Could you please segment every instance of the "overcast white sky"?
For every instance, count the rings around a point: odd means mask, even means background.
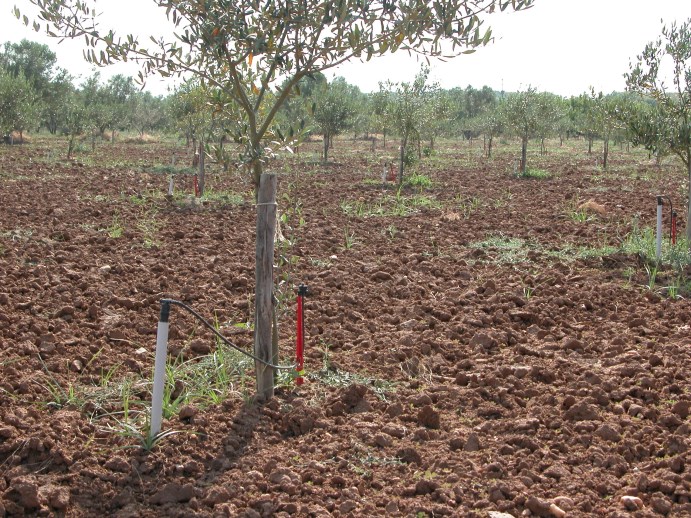
[[[629,64],[649,41],[657,39],[661,32],[662,20],[668,25],[675,20],[680,23],[691,17],[691,0],[536,0],[534,7],[524,12],[498,13],[486,17],[495,37],[494,43],[470,55],[459,56],[445,63],[432,60],[432,78],[446,88],[471,85],[477,88],[487,85],[496,90],[515,91],[531,85],[539,89],[565,96],[577,95],[594,88],[605,93],[625,90],[623,74],[629,70]],[[0,42],[20,40],[26,38],[48,44],[58,55],[58,64],[76,76],[87,77],[94,69],[82,59],[82,41],[66,41],[58,44],[56,40],[34,32],[15,19],[11,12],[15,4],[29,15],[34,11],[27,0],[0,0]],[[364,91],[377,90],[379,81],[390,80],[395,82],[412,80],[420,66],[419,59],[400,52],[390,56],[374,58],[368,63],[352,62],[327,73],[327,77],[341,75]],[[143,0],[98,0],[97,5],[105,14],[103,27],[116,27],[123,33],[157,34],[159,24],[166,22],[154,3]],[[100,70],[104,78],[117,72],[136,76],[136,68],[119,65]],[[150,77],[146,87],[156,94],[166,94],[166,83]]]

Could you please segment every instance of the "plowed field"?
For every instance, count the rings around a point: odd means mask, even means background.
[[[318,163],[319,142],[304,145],[299,155],[272,162],[267,169],[278,173],[282,240],[276,244],[276,277],[282,363],[291,364],[295,350],[295,286],[306,283],[306,382],[296,387],[288,373],[280,374],[275,398],[266,403],[254,402],[253,362],[222,344],[188,314],[172,308],[165,430],[172,433],[145,445],[160,298],[169,297],[190,305],[240,348],[252,349],[255,209],[252,191],[239,174],[208,171],[209,194],[199,203],[191,199],[192,176],[176,176],[176,196],[167,199],[168,176],[153,172],[153,166],[189,161],[189,151],[171,144],[101,144],[70,163],[59,158],[66,144],[38,138],[25,145],[0,148],[0,516],[249,516],[476,516],[691,516],[690,413],[691,308],[685,250],[669,250],[658,267],[645,252],[654,246],[656,194],[667,194],[685,218],[684,167],[669,158],[659,168],[644,153],[615,149],[607,173],[600,168],[582,140],[550,144],[546,156],[530,155],[531,164],[551,174],[546,178],[516,178],[513,173],[518,144],[503,144],[490,160],[468,142],[447,142],[415,169],[433,182],[400,190],[380,184],[382,163],[398,154],[392,147],[371,151],[368,143],[337,140],[330,165]]]

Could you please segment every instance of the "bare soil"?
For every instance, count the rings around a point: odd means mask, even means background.
[[[147,172],[152,166],[189,160],[189,151],[161,144],[99,144],[96,153],[67,163],[58,158],[63,148],[36,137],[28,144],[0,149],[0,516],[201,516],[496,516],[691,516],[689,336],[690,305],[683,287],[688,279],[662,264],[655,279],[639,254],[622,252],[622,242],[637,228],[654,227],[656,194],[669,194],[676,206],[683,207],[684,169],[672,162],[658,169],[645,155],[616,150],[605,174],[579,141],[530,160],[553,175],[547,179],[515,178],[512,173],[518,146],[503,146],[491,160],[466,142],[449,144],[417,167],[434,181],[430,188],[396,190],[379,184],[384,157],[394,149],[369,151],[369,143],[337,141],[333,162],[325,166],[314,160],[319,143],[303,146],[300,155],[269,166],[279,174],[279,202],[284,240],[276,246],[282,363],[292,363],[295,337],[294,290],[302,282],[312,290],[306,302],[307,382],[298,388],[284,375],[272,401],[253,401],[253,368],[230,381],[221,399],[193,398],[188,379],[170,387],[190,399],[163,423],[172,432],[146,451],[135,432],[144,434],[160,300],[167,296],[191,305],[238,345],[250,350],[253,302],[255,209],[249,185],[236,174],[210,173],[206,184],[216,193],[200,205],[180,196],[167,201],[168,176]],[[171,317],[170,361],[203,362],[219,347],[210,333],[176,307]],[[176,179],[177,191],[193,193],[190,175]],[[666,287],[681,284],[679,299]]]

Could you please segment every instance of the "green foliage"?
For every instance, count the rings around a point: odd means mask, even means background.
[[[542,141],[556,131],[558,121],[562,118],[565,111],[565,107],[561,98],[547,92],[539,93],[535,88],[529,87],[524,91],[509,95],[499,106],[507,128],[512,133],[520,138],[522,143],[520,169],[521,175],[526,175],[527,169],[527,148],[529,139],[538,137]]]
[[[427,175],[421,174],[413,174],[406,179],[405,184],[411,187],[422,189],[431,189],[433,184],[431,179]]]
[[[69,76],[64,70],[55,69],[56,61],[56,55],[45,45],[23,39],[17,43],[5,42],[4,50],[0,55],[0,69],[3,69],[14,78],[24,77],[34,95],[32,102],[36,120],[31,121],[32,125],[45,124],[53,134],[57,131],[60,107],[69,92],[73,90]]]
[[[485,86],[481,89],[476,89],[469,85],[465,89],[459,88],[453,88],[448,93],[448,99],[450,115],[451,129],[452,133],[461,135],[466,139],[474,138],[483,132],[483,128],[479,127],[487,116],[492,113],[497,114],[496,108],[499,101],[495,93],[490,87]]]
[[[0,137],[15,131],[22,132],[32,127],[38,126],[40,109],[37,95],[30,83],[21,72],[16,77],[0,67]]]
[[[544,179],[550,179],[553,175],[548,171],[536,168],[526,169],[524,176],[525,178]]]
[[[315,124],[323,136],[324,141],[323,158],[325,163],[328,159],[328,151],[333,138],[351,127],[356,110],[356,106],[361,95],[359,88],[349,85],[342,76],[329,83],[321,83],[314,93],[314,107],[312,115]]]
[[[428,196],[423,194],[404,195],[400,189],[394,196],[389,195],[371,203],[360,201],[353,201],[345,200],[341,202],[340,207],[345,215],[359,217],[384,217],[388,216],[403,217],[416,213],[424,209],[434,210],[442,208],[442,204],[434,198]]]
[[[649,97],[655,101],[654,116],[649,124],[637,116],[632,117],[629,129],[631,133],[638,136],[637,142],[650,150],[668,149],[682,160],[686,167],[689,180],[688,191],[688,203],[691,208],[691,17],[679,25],[675,22],[662,28],[662,37],[646,46],[642,53],[637,57],[638,61],[625,76],[628,89],[642,96]],[[665,85],[659,70],[672,70],[672,89]],[[687,225],[686,234],[687,241],[691,244],[691,225]]]
[[[412,83],[403,82],[396,84],[389,81],[380,84],[380,95],[377,102],[383,103],[384,116],[390,121],[389,125],[400,137],[400,155],[398,179],[399,185],[403,185],[405,167],[414,164],[416,157],[408,146],[413,141],[419,142],[422,133],[443,109],[439,107],[440,97],[439,93],[440,89],[438,83],[428,84],[429,68],[423,66]]]

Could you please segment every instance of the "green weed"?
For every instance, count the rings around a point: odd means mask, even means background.
[[[112,221],[110,225],[104,229],[110,238],[116,239],[121,238],[124,232],[124,227],[122,223],[118,214],[115,214],[112,219]]]
[[[524,178],[540,179],[541,180],[548,179],[552,179],[552,174],[546,170],[540,169],[526,169],[524,176]]]
[[[427,175],[421,174],[416,173],[408,177],[404,182],[405,185],[422,190],[423,189],[431,189],[433,185],[432,181]]]
[[[347,251],[353,248],[357,242],[355,238],[355,233],[347,227],[344,230],[344,247]]]

